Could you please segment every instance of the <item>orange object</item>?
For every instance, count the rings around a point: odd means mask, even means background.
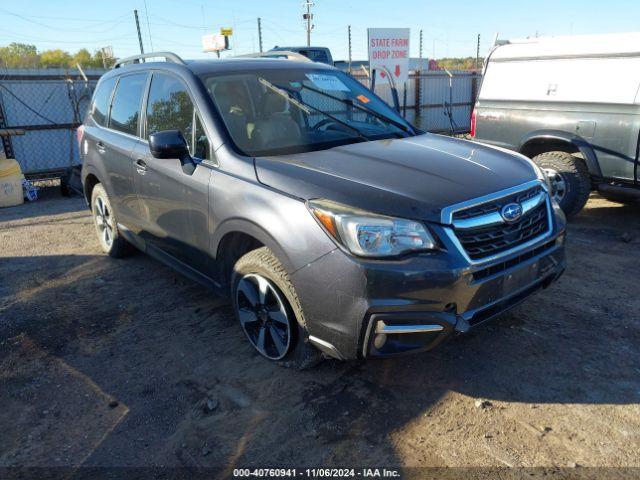
[[[316,217],[329,233],[336,238],[338,237],[336,226],[332,215],[322,210],[318,209],[313,209],[313,212]]]

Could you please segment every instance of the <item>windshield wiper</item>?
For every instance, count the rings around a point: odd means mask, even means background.
[[[313,106],[307,103],[297,99],[285,89],[275,85],[263,78],[259,77],[258,81],[266,87],[285,98],[308,115],[310,109],[323,115],[353,131],[356,135],[366,141],[370,141],[371,139],[357,128],[341,120],[335,116]]]
[[[301,84],[301,87],[308,90],[340,102],[370,114],[382,121],[396,127],[410,135],[416,135],[416,132],[412,129],[410,129],[405,125],[385,115],[364,106],[356,104],[352,99],[348,98],[344,99],[327,93],[321,90]]]

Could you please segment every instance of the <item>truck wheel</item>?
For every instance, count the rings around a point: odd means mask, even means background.
[[[235,264],[231,279],[232,291],[232,300],[235,314],[244,332],[252,346],[263,356],[284,366],[303,369],[315,366],[322,358],[321,353],[308,342],[303,312],[294,288],[281,264],[268,248],[263,247],[245,254]]]
[[[121,258],[129,255],[134,251],[134,247],[121,236],[117,226],[117,220],[104,187],[100,184],[96,184],[93,189],[91,199],[91,208],[98,238],[103,251],[113,258]]]
[[[590,176],[585,164],[582,160],[568,153],[559,151],[546,152],[534,157],[533,161],[546,172],[551,184],[552,190],[552,196],[567,216],[570,217],[575,215],[582,210],[588,199],[591,188]]]

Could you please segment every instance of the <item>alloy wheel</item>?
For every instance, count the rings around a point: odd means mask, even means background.
[[[107,204],[101,196],[97,196],[95,200],[94,211],[94,217],[100,241],[108,248],[110,248],[114,239],[115,226],[112,214]]]
[[[269,280],[257,274],[248,274],[240,279],[236,291],[236,307],[241,325],[250,342],[259,353],[272,360],[282,359],[288,352],[291,341],[291,324],[283,296]]]
[[[559,204],[564,198],[566,194],[567,188],[566,182],[561,173],[551,168],[544,168],[545,173],[550,183],[552,191],[551,194],[552,198]]]

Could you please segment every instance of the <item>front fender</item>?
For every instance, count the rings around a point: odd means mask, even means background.
[[[211,256],[217,257],[220,244],[225,235],[235,232],[250,235],[272,250],[289,274],[336,248],[336,244],[332,241],[312,216],[303,200],[287,195],[256,182],[225,174],[215,170],[210,182],[210,203],[212,223],[211,240]],[[221,219],[218,224],[215,219]]]

